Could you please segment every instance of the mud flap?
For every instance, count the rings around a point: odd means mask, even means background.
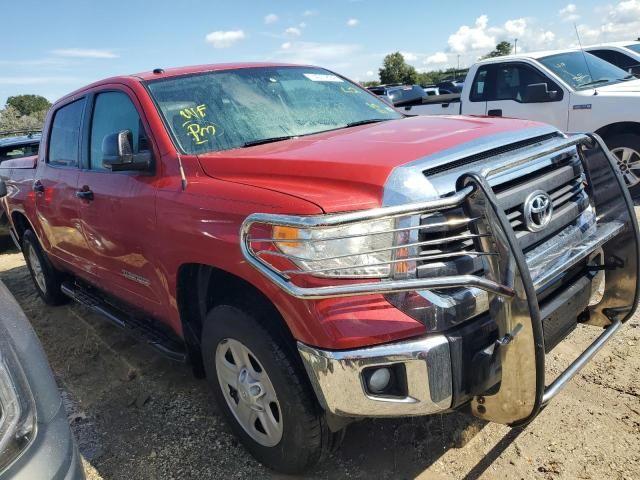
[[[472,173],[461,176],[458,182],[458,189],[471,186],[475,189],[468,197],[464,207],[468,216],[482,220],[475,222],[476,233],[481,234],[482,251],[498,253],[487,258],[488,270],[485,275],[492,280],[511,288],[516,294],[510,298],[489,293],[489,307],[491,316],[497,321],[500,336],[495,346],[501,367],[501,381],[483,395],[474,397],[471,404],[473,414],[484,420],[513,425],[527,422],[534,418],[541,409],[544,390],[545,357],[542,325],[536,294],[526,261],[514,233],[487,180],[479,174]]]

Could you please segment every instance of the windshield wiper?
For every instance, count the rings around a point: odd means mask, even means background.
[[[390,119],[386,119],[376,118],[378,119],[373,118],[375,119],[370,119],[357,121],[348,123],[345,126],[345,128],[349,128],[358,126],[363,125],[377,123],[392,120]]]
[[[581,88],[601,83],[607,83],[611,82],[611,79],[606,79],[602,78],[604,79],[600,79],[585,83],[580,85]]]
[[[297,137],[293,135],[284,136],[261,139],[245,142],[242,146],[242,148],[245,148],[265,144],[277,142],[291,139]]]

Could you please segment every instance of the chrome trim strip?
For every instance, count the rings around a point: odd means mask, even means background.
[[[423,174],[424,169],[437,167],[459,159],[472,156],[510,144],[517,143],[535,137],[539,137],[556,132],[560,138],[567,138],[556,129],[548,126],[543,126],[499,134],[489,137],[484,137],[437,153],[394,168],[385,184],[383,202],[384,206],[396,205],[413,201],[434,199],[445,193],[438,190],[431,180],[426,178]],[[469,171],[469,166],[465,166],[465,170]]]
[[[347,351],[332,351],[318,349],[298,342],[298,349],[317,396],[323,408],[336,415],[354,417],[380,417],[425,415],[445,411],[452,405],[452,374],[449,343],[444,335],[435,335],[412,340]],[[382,366],[399,363],[404,365],[407,376],[408,396],[402,397],[377,396],[366,392],[361,374],[364,368],[378,365]]]
[[[622,325],[621,320],[615,320],[576,360],[545,389],[542,401],[543,405],[545,405],[554,398],[569,381],[574,377],[617,332]]]

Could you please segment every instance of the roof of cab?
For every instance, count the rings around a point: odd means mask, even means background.
[[[554,55],[573,52],[578,52],[581,50],[576,48],[569,49],[557,50],[552,50],[532,52],[528,52],[520,54],[515,54],[503,56],[484,59],[477,62],[479,64],[502,62],[506,61],[522,59],[534,59],[534,60],[549,56]]]
[[[166,68],[158,67],[154,70],[127,75],[122,75],[105,78],[84,86],[60,98],[56,103],[60,101],[80,94],[90,88],[101,85],[111,83],[118,83],[124,81],[150,81],[188,75],[218,71],[252,68],[283,67],[300,67],[317,68],[310,65],[302,65],[283,63],[271,63],[251,62],[249,63],[237,63],[209,64],[171,68]],[[162,71],[158,73],[153,73],[158,70]]]

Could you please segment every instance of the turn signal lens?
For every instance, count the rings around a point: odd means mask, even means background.
[[[300,238],[300,230],[297,228],[285,226],[273,226],[273,238],[276,240],[287,240],[284,242],[276,243],[282,250],[282,247],[287,248],[299,248],[301,242],[292,241]]]

